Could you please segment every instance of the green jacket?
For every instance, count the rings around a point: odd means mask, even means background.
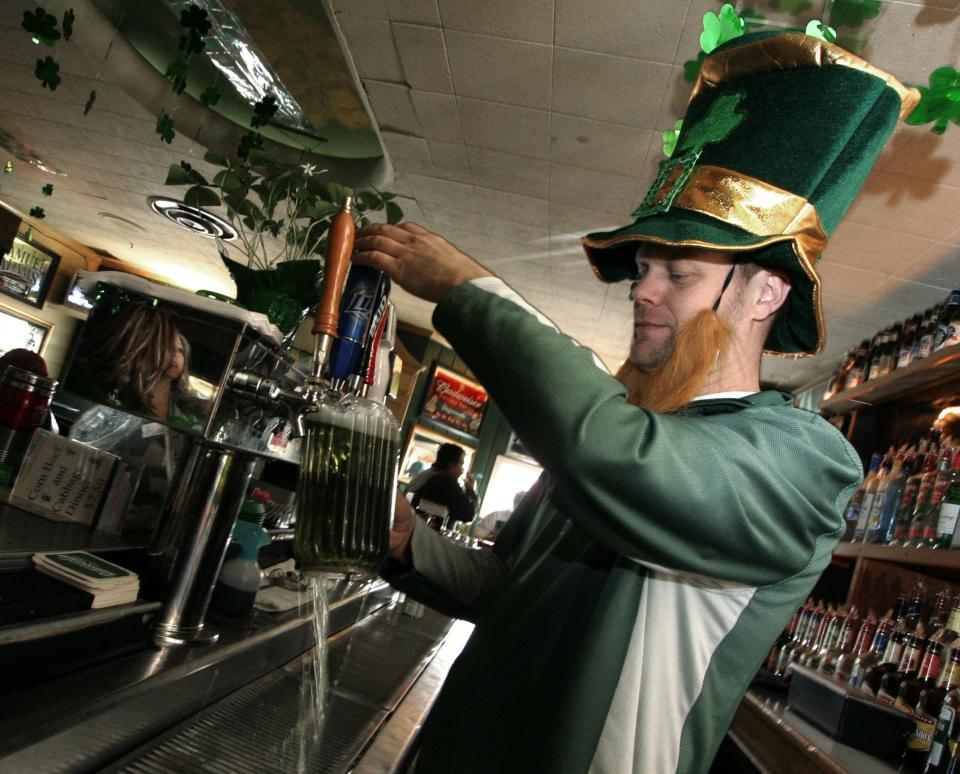
[[[399,588],[443,612],[476,622],[476,630],[450,673],[424,730],[417,774],[700,772],[708,768],[743,694],[769,648],[826,567],[843,527],[842,510],[863,476],[858,457],[836,429],[816,414],[793,408],[790,396],[769,390],[740,399],[704,400],[674,414],[656,414],[627,404],[624,388],[586,350],[558,331],[499,280],[490,278],[466,284],[448,294],[434,312],[434,323],[485,386],[546,473],[505,526],[492,552],[469,551],[418,525],[411,545],[413,570],[390,567],[384,574]]]

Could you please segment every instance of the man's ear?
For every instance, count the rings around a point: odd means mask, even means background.
[[[759,282],[758,292],[754,306],[754,318],[758,321],[764,321],[775,315],[778,310],[785,304],[791,288],[790,280],[785,276],[762,268],[757,274],[756,278]]]

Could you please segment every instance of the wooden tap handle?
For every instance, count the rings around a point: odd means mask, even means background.
[[[315,315],[312,331],[315,335],[324,334],[335,337],[337,332],[340,301],[354,243],[356,228],[350,209],[348,200],[343,209],[335,215],[328,233],[328,238],[323,287],[320,303]]]

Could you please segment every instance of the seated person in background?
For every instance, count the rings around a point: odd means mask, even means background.
[[[513,509],[505,509],[491,512],[474,520],[469,529],[469,535],[472,537],[493,542],[495,541],[500,531],[524,497],[527,492],[519,491],[513,496]]]
[[[464,450],[461,446],[446,442],[439,447],[435,461],[432,467],[422,472],[412,480],[407,490],[407,495],[415,509],[424,500],[446,507],[450,521],[471,522],[475,516],[478,503],[473,476],[467,474],[465,481],[465,486],[461,488],[459,480],[464,470]]]

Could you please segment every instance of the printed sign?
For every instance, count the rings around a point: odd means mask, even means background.
[[[0,291],[36,307],[42,307],[60,259],[57,255],[33,243],[18,237],[14,239],[11,249],[0,258]]]
[[[481,385],[453,372],[438,366],[424,406],[423,417],[474,436],[478,435],[480,426],[488,399],[488,394]]]

